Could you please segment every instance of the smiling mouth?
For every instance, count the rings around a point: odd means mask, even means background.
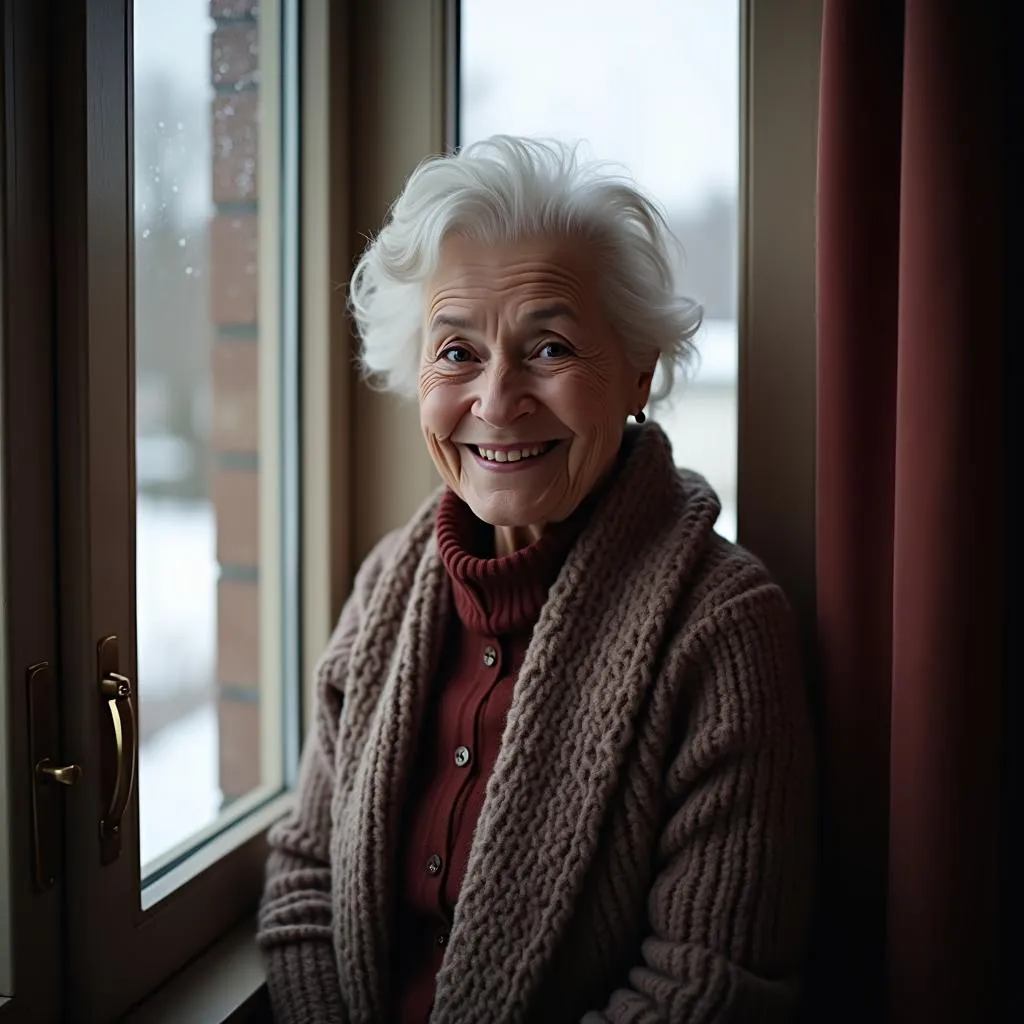
[[[480,461],[492,464],[522,463],[535,461],[547,454],[557,445],[559,441],[551,441],[511,448],[506,446],[501,448],[493,449],[470,444],[466,446]]]

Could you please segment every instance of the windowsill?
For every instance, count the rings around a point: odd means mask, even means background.
[[[152,995],[122,1018],[122,1024],[179,1024],[183,1020],[193,1024],[253,1024],[271,1020],[261,957],[255,941],[255,919],[247,918],[193,961]]]

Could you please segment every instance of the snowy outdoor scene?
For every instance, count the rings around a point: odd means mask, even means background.
[[[141,495],[138,504],[137,545],[137,613],[141,740],[139,755],[140,827],[141,864],[145,865],[216,818],[219,808],[217,719],[214,692],[216,648],[216,593],[215,520],[209,502],[158,501]]]

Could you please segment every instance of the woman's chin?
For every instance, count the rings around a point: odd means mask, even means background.
[[[535,523],[544,521],[537,513],[533,505],[529,502],[523,503],[474,497],[467,502],[478,519],[496,528],[521,529]]]
[[[515,530],[526,529],[549,522],[556,509],[553,502],[525,495],[518,495],[508,490],[490,494],[474,492],[462,496],[478,519],[496,528],[503,528]]]

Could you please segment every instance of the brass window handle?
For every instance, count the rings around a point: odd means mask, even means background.
[[[110,717],[110,728],[102,730],[107,734],[101,741],[101,778],[106,791],[110,793],[99,827],[101,850],[101,863],[108,864],[116,860],[122,849],[122,819],[131,799],[134,784],[137,749],[137,731],[130,679],[118,672],[119,662],[117,637],[109,636],[100,641],[98,648],[99,687],[101,697],[106,701]]]

